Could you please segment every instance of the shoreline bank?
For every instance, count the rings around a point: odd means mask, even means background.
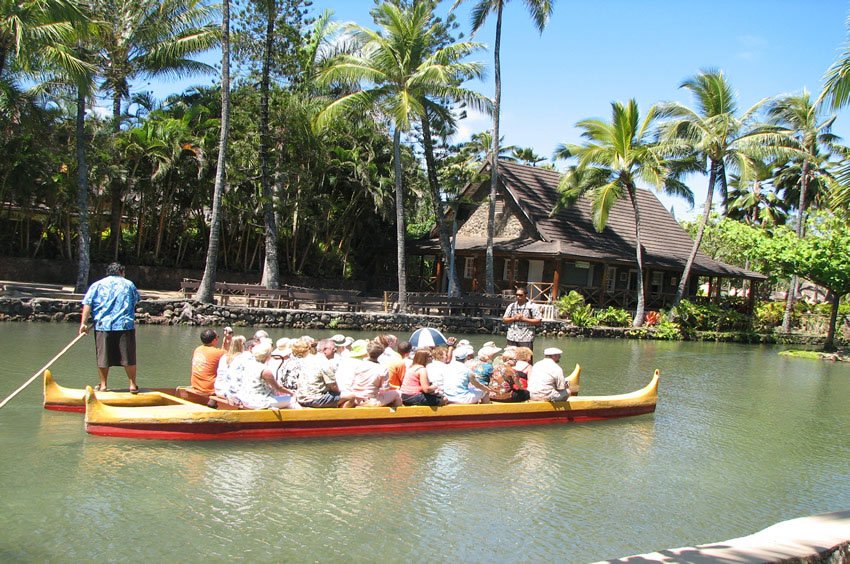
[[[136,321],[141,325],[231,326],[236,327],[265,327],[341,331],[410,332],[422,326],[434,327],[448,333],[499,335],[506,331],[500,317],[443,316],[369,312],[325,311],[309,309],[279,309],[257,308],[234,305],[205,304],[189,299],[142,299],[136,307]],[[0,297],[0,322],[25,322],[80,323],[81,307],[79,300],[38,297]],[[544,320],[538,328],[537,334],[542,337],[563,338],[567,337],[644,339],[659,340],[653,328],[611,327],[578,327],[561,320]],[[823,343],[824,338],[817,335],[698,332],[688,336],[688,340],[743,343],[748,344],[789,344],[815,346]]]

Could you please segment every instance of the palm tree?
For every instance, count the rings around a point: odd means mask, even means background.
[[[848,40],[838,58],[824,74],[824,84],[823,89],[815,105],[825,105],[831,110],[837,110],[846,106],[850,100],[850,40]],[[847,24],[850,28],[850,16],[848,16]]]
[[[490,190],[488,214],[488,225],[486,251],[486,293],[495,293],[493,240],[495,235],[495,223],[496,201],[498,181],[498,162],[500,134],[501,76],[500,55],[502,20],[504,6],[510,0],[477,0],[472,10],[472,32],[475,33],[482,27],[490,13],[496,13],[496,24],[494,50],[495,88],[493,115],[492,149],[490,153],[491,165]],[[545,29],[553,10],[554,0],[523,0],[540,34]],[[453,10],[464,1],[455,0]]]
[[[482,72],[481,64],[461,61],[478,46],[472,43],[461,43],[435,48],[439,25],[434,22],[430,4],[422,2],[405,9],[391,4],[382,4],[374,11],[376,22],[383,28],[381,33],[355,25],[350,28],[353,39],[360,47],[360,55],[341,55],[319,76],[324,84],[339,82],[347,84],[366,82],[367,86],[344,95],[331,103],[317,116],[316,123],[321,129],[336,118],[364,108],[378,108],[392,121],[395,183],[399,310],[404,313],[407,307],[405,237],[401,152],[401,134],[410,130],[414,119],[422,117],[426,111],[436,111],[449,118],[444,108],[431,102],[429,98],[459,100],[476,107],[484,107],[480,95],[458,86],[457,77],[479,77]]]
[[[689,90],[696,98],[697,108],[692,109],[678,103],[665,104],[661,109],[674,118],[663,127],[668,140],[680,139],[689,144],[693,154],[699,162],[708,164],[709,178],[703,214],[673,302],[673,309],[680,302],[686,290],[694,261],[701,244],[707,223],[711,214],[715,188],[719,185],[725,216],[728,209],[727,168],[737,170],[743,181],[748,181],[754,174],[756,165],[752,158],[764,156],[771,151],[767,148],[770,142],[777,142],[781,137],[774,132],[750,128],[750,123],[755,113],[766,100],[760,101],[745,111],[740,117],[736,115],[737,104],[734,92],[721,71],[707,70],[682,82],[680,87]]]
[[[218,31],[211,22],[216,14],[216,9],[202,0],[92,0],[93,17],[104,23],[97,41],[100,50],[99,73],[103,78],[102,87],[112,95],[113,132],[117,133],[121,126],[121,102],[130,96],[130,82],[138,78],[187,76],[194,74],[215,72],[211,66],[191,58],[215,46],[219,39]],[[111,188],[112,204],[110,224],[114,257],[118,255],[120,240],[120,225],[123,188],[119,182],[113,182]]]
[[[195,299],[204,303],[212,303],[214,299],[215,284],[220,241],[221,223],[221,204],[226,178],[226,164],[230,117],[230,0],[223,0],[222,5],[221,40],[222,59],[221,66],[221,123],[218,153],[218,159],[215,179],[210,230],[204,273],[196,294]]]
[[[796,235],[801,239],[804,235],[806,209],[809,203],[808,189],[812,179],[812,164],[818,160],[822,147],[828,151],[830,145],[839,138],[829,132],[835,120],[835,115],[822,119],[821,106],[811,101],[809,93],[805,90],[801,94],[782,96],[771,102],[767,109],[769,119],[774,123],[787,129],[788,134],[800,148],[799,198],[797,208]],[[790,332],[792,314],[799,281],[795,274],[790,281],[782,327],[783,332]]]
[[[562,144],[556,149],[555,158],[576,158],[577,162],[562,179],[559,188],[562,194],[559,205],[571,205],[581,196],[586,194],[591,199],[594,227],[601,232],[606,226],[610,210],[616,201],[628,197],[634,213],[636,258],[638,269],[637,305],[633,325],[638,326],[643,324],[645,302],[640,212],[636,192],[639,182],[645,182],[668,193],[687,198],[692,204],[693,196],[690,190],[675,177],[673,160],[683,149],[677,142],[655,142],[651,139],[653,127],[660,113],[656,105],[652,107],[641,121],[636,101],[632,99],[628,103],[612,102],[612,118],[610,122],[596,119],[583,120],[576,125],[583,130],[582,135],[587,141],[584,145]]]
[[[536,167],[538,163],[545,161],[545,157],[536,154],[532,148],[514,148],[512,152],[513,158],[520,162]]]

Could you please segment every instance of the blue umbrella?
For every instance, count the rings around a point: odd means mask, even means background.
[[[418,348],[439,346],[447,344],[447,340],[439,330],[427,327],[418,329],[411,335],[409,341],[414,348]]]

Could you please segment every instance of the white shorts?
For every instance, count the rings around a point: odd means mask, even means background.
[[[447,396],[449,403],[456,404],[478,404],[484,396],[485,392],[476,388],[470,388],[467,393],[455,396]]]

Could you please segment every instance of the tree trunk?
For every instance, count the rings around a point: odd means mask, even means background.
[[[275,216],[273,195],[269,170],[269,151],[270,141],[269,122],[270,70],[274,38],[274,25],[276,17],[276,2],[268,2],[268,8],[261,83],[261,95],[260,134],[259,152],[261,172],[262,202],[265,224],[265,256],[261,284],[266,287],[275,289],[280,287],[278,256],[278,230]]]
[[[690,274],[697,253],[700,247],[706,226],[709,219],[712,207],[714,189],[718,174],[722,172],[720,168],[720,164],[712,159],[711,164],[710,175],[704,207],[703,216],[689,256],[680,280],[671,308],[671,315],[673,310],[679,303],[682,299],[687,288]]]
[[[808,160],[804,160],[801,170],[800,187],[800,193],[798,205],[798,216],[797,220],[796,231],[798,238],[802,239],[804,235],[805,225],[805,213],[808,182],[808,176],[809,164]],[[791,330],[793,312],[799,285],[799,279],[795,274],[791,279],[786,297],[786,302],[782,325],[782,331],[789,334]]]
[[[393,141],[395,179],[396,215],[397,247],[397,259],[398,263],[397,267],[398,279],[398,303],[399,313],[407,313],[406,270],[405,233],[402,175],[401,152],[400,148],[401,132],[400,128],[396,125]]]
[[[831,290],[828,293],[831,303],[831,308],[830,317],[826,339],[822,350],[825,352],[833,352],[837,349],[834,342],[835,338],[836,327],[840,301],[840,294]]]
[[[497,18],[494,51],[495,92],[494,101],[493,134],[491,156],[491,172],[487,232],[485,269],[486,279],[486,292],[490,294],[495,293],[494,271],[494,254],[495,218],[498,177],[498,159],[499,151],[501,86],[500,50],[503,2],[499,2],[497,10]]]
[[[75,144],[77,164],[77,204],[79,216],[78,221],[78,256],[77,275],[75,285],[75,293],[85,293],[88,283],[90,264],[90,235],[88,205],[88,171],[86,155],[85,124],[86,95],[84,89],[78,87],[77,92],[76,125],[76,135]]]
[[[221,42],[222,56],[221,79],[221,98],[222,102],[219,150],[215,180],[209,241],[204,272],[195,299],[204,303],[213,303],[220,236],[221,212],[221,202],[225,181],[227,144],[229,131],[230,109],[230,78],[229,74],[230,58],[230,28],[229,24],[230,12],[230,0],[224,0],[222,4],[222,38]]]
[[[112,250],[113,260],[117,261],[119,256],[121,237],[121,220],[122,210],[123,188],[118,180],[114,179],[110,182],[110,199],[111,203],[110,214],[110,247]],[[117,88],[113,95],[113,132],[116,139],[120,131],[121,109],[121,95]]]
[[[637,286],[637,303],[635,316],[632,324],[635,328],[642,326],[644,318],[645,302],[644,291],[643,268],[643,251],[641,243],[641,226],[639,209],[634,187],[629,187],[628,192],[633,207],[635,220],[636,256],[638,269]]]
[[[445,208],[440,194],[437,171],[433,148],[429,119],[427,115],[422,117],[423,142],[429,186],[435,207],[435,217],[438,228],[441,249],[449,271],[449,281],[448,296],[459,296],[460,282],[456,270],[450,267],[453,261],[453,251],[451,243],[451,227],[446,220]]]

